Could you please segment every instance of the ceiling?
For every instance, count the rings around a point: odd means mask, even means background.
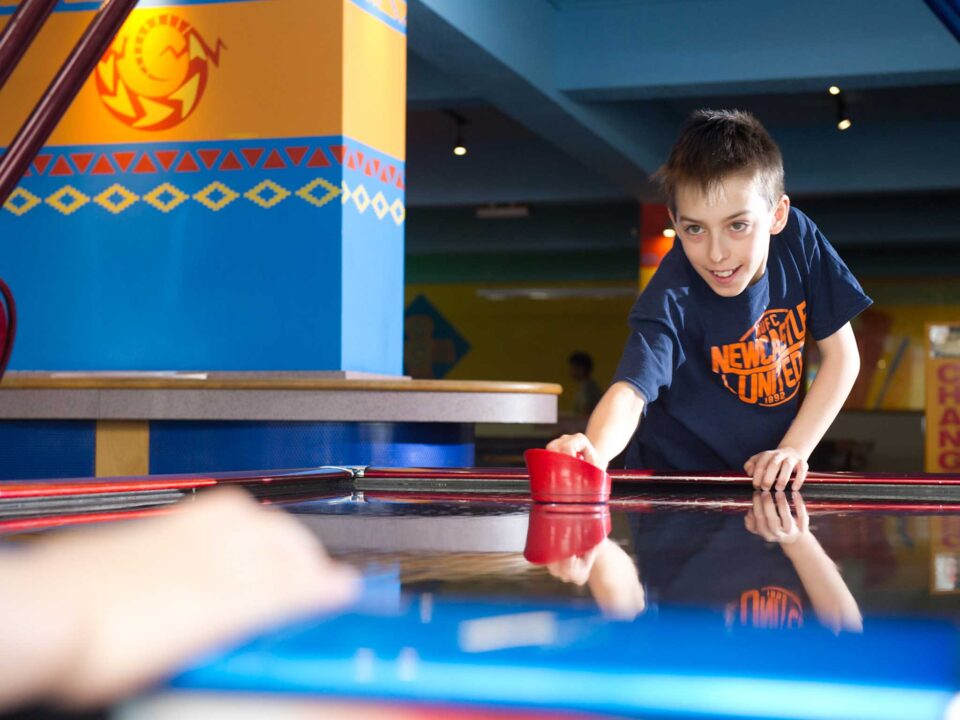
[[[766,124],[783,149],[790,194],[812,196],[877,196],[931,193],[960,198],[960,43],[924,0],[633,0],[409,0],[407,200],[412,207],[517,202],[591,202],[656,197],[647,177],[662,163],[685,116],[699,107],[735,107],[752,111]],[[837,100],[826,92],[838,84],[853,127],[843,133],[836,128]],[[451,153],[458,126],[449,109],[467,120],[462,130],[469,152],[462,158]]]

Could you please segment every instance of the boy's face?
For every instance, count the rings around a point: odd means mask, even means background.
[[[713,192],[705,194],[696,185],[682,185],[676,189],[676,215],[670,214],[681,245],[690,263],[714,292],[725,297],[734,297],[759,280],[765,272],[771,235],[779,233],[788,220],[789,200],[784,194],[772,210],[762,194],[755,173],[728,175]]]

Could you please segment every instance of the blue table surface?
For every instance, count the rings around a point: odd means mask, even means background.
[[[631,621],[610,620],[587,598],[558,593],[556,597],[470,595],[440,582],[431,588],[402,581],[399,562],[384,562],[382,557],[365,566],[364,592],[356,605],[335,615],[305,618],[197,659],[169,682],[172,688],[464,703],[516,707],[558,708],[645,716],[871,718],[942,717],[960,687],[956,612],[865,614],[863,632],[833,632],[811,621],[791,629],[757,628],[725,622],[720,608],[650,601],[646,611]],[[374,519],[421,518],[415,534],[422,534],[431,517],[483,517],[485,503],[358,503],[355,509],[343,503],[311,502],[290,508],[292,512],[343,519],[353,513]],[[677,521],[710,526],[713,542],[727,542],[733,526],[700,507]],[[827,535],[845,532],[844,516],[825,517],[819,528]],[[686,531],[687,549],[679,557],[702,551],[709,539]],[[502,518],[525,508],[486,504],[491,516]],[[693,574],[707,583],[724,580],[699,569]],[[357,553],[344,552],[347,558],[357,563]],[[445,540],[440,538],[435,552],[442,553]],[[682,586],[670,575],[673,590]]]

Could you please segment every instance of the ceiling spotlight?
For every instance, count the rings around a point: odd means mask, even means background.
[[[829,94],[833,95],[835,96],[840,94],[840,89],[838,86],[832,85],[834,86],[830,86],[828,90]]]
[[[667,238],[674,238],[676,235],[676,231],[672,228],[667,228],[662,231],[662,235]]]
[[[847,110],[845,100],[843,96],[837,94],[836,99],[836,110],[837,128],[841,131],[845,131],[851,127],[852,123]]]
[[[453,110],[449,109],[442,111],[447,115],[453,119],[456,124],[456,134],[453,149],[453,153],[457,156],[462,156],[466,155],[468,151],[463,136],[463,127],[469,123],[462,115]]]
[[[530,207],[526,205],[511,204],[503,205],[492,204],[484,207],[478,207],[475,211],[475,216],[479,219],[513,219],[530,217]]]

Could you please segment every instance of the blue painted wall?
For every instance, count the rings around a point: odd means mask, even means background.
[[[341,136],[315,138],[48,148],[0,215],[1,270],[19,302],[20,332],[10,368],[54,370],[167,369],[244,370],[362,370],[399,374],[401,367],[403,252],[403,164]],[[343,182],[353,191],[344,198]]]

